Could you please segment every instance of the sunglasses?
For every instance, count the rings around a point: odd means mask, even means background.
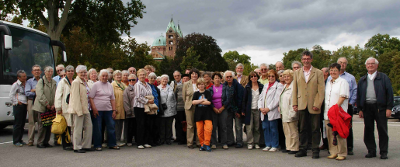
[[[232,76],[226,76],[226,78],[232,78]]]
[[[136,79],[130,79],[127,81],[136,81]]]
[[[258,78],[256,77],[258,76],[255,75],[251,76],[251,78]]]

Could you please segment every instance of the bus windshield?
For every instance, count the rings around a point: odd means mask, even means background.
[[[51,42],[51,38],[33,32],[22,29],[15,28],[10,26],[10,28],[12,35],[13,48],[6,54],[2,57],[3,77],[6,79],[16,79],[16,74],[18,70],[24,70],[28,77],[32,77],[31,70],[33,65],[37,64],[41,66],[43,71],[45,66],[50,66],[54,67],[53,55],[52,51]]]

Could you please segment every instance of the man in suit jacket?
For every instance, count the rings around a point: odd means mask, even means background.
[[[233,78],[236,79],[244,88],[247,85],[248,81],[248,76],[243,75],[244,65],[242,63],[238,63],[236,67],[236,73],[237,75]]]
[[[319,158],[319,145],[321,136],[320,135],[320,120],[321,107],[324,97],[325,84],[324,83],[323,73],[318,69],[312,67],[311,63],[313,59],[313,54],[307,50],[302,53],[302,58],[303,68],[299,70],[295,71],[294,75],[293,86],[293,110],[299,112],[300,139],[300,151],[294,156],[298,157],[302,157],[307,156],[307,152],[308,134],[308,128],[307,124],[311,124],[312,138],[312,148],[313,154],[312,158],[316,159]]]

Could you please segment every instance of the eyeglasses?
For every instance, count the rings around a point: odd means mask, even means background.
[[[232,76],[226,76],[226,78],[232,78]]]
[[[255,75],[251,76],[251,78],[258,78],[256,77],[258,76]]]
[[[263,68],[262,67],[261,71],[267,71],[269,69]]]
[[[136,79],[129,79],[128,81],[132,82],[130,81],[136,81]]]
[[[275,76],[273,74],[272,76],[268,76],[268,78],[275,78]]]
[[[301,67],[293,67],[293,69],[299,69]]]
[[[368,63],[365,65],[375,65],[377,63]]]
[[[302,58],[302,60],[309,61],[313,59],[310,58]]]
[[[60,70],[55,70],[58,72],[63,71],[63,69],[58,69]]]

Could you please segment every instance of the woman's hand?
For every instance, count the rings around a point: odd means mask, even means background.
[[[99,114],[99,113],[97,109],[93,109],[92,107],[93,111],[93,115],[95,118],[100,115]]]
[[[216,114],[219,114],[220,113],[219,110],[214,107],[213,110]]]
[[[62,114],[62,110],[60,110],[56,113],[58,114]]]
[[[223,106],[219,109],[219,113],[223,113],[221,112],[226,108]]]
[[[118,111],[114,110],[112,114],[112,118],[115,119],[116,115],[116,112]]]
[[[148,100],[149,105],[150,104],[154,104],[154,100]]]

